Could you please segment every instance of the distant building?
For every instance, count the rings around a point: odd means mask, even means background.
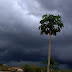
[[[6,66],[6,64],[3,64],[3,66]]]
[[[13,68],[8,68],[9,71],[13,70],[11,69]]]
[[[19,72],[23,72],[23,69],[19,67],[13,67],[13,69],[18,71]]]

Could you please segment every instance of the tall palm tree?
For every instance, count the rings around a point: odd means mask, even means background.
[[[39,29],[41,30],[41,34],[45,34],[48,35],[49,33],[49,42],[48,55],[48,64],[47,71],[50,72],[50,68],[49,70],[50,64],[50,56],[51,42],[51,35],[55,35],[56,37],[57,32],[60,32],[62,27],[64,27],[64,26],[61,20],[61,16],[60,15],[56,15],[56,16],[51,14],[47,15],[48,14],[42,16],[42,20],[40,22],[41,26],[40,24]]]

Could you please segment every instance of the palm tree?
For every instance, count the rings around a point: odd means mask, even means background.
[[[55,35],[56,37],[57,32],[60,32],[62,27],[64,27],[64,26],[61,20],[61,16],[60,15],[56,15],[56,16],[51,14],[47,15],[48,14],[42,16],[42,20],[40,22],[41,25],[39,26],[39,30],[41,30],[41,34],[40,32],[41,35],[44,34],[48,35],[49,33],[49,42],[48,55],[48,64],[47,71],[50,72],[49,68],[50,64],[50,56],[51,42],[51,35]]]

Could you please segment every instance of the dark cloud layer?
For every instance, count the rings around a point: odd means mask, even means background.
[[[72,57],[71,59],[72,53],[72,47],[71,49],[72,43],[72,23],[71,17],[72,19],[72,12],[71,8],[72,4],[71,5],[72,1],[70,0],[52,0],[25,0],[7,0],[8,1],[4,0],[0,1],[0,61],[2,61],[7,64],[7,63],[12,64],[9,62],[18,62],[16,63],[23,61],[38,61],[36,62],[43,60],[40,58],[45,57],[46,59],[48,51],[48,46],[49,36],[44,36],[46,35],[41,36],[40,33],[39,29],[38,31],[39,21],[41,20],[41,16],[44,14],[49,14],[49,13],[57,15],[58,14],[60,14],[62,16],[62,20],[64,24],[64,27],[60,33],[58,33],[56,37],[52,36],[52,38],[51,45],[52,43],[51,50],[51,55],[55,60],[61,64],[65,64],[68,65],[68,68],[72,68],[71,63],[72,65]],[[33,5],[32,3],[33,1]]]

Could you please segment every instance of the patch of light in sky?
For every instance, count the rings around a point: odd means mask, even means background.
[[[28,14],[29,12],[27,9],[27,5],[25,3],[21,3],[21,1],[20,0],[16,1],[18,0],[14,0],[13,3],[13,8],[19,12],[21,12],[23,14]],[[21,6],[21,4],[22,4],[22,5]]]
[[[40,5],[37,1],[33,0],[32,1],[34,2],[32,3],[28,0],[29,1],[17,0],[13,0],[12,3],[13,3],[13,7],[14,11],[18,13],[18,14],[16,14],[17,17],[19,13],[20,17],[23,23],[24,22],[26,22],[26,24],[24,23],[25,25],[34,31],[37,31],[38,29],[39,24],[40,26],[39,22],[41,18],[41,16],[39,17],[31,14],[30,16],[29,13],[30,9],[35,10],[35,8],[38,9],[38,6],[40,10]],[[45,12],[49,14],[53,14],[55,15],[62,14],[56,10],[52,11],[45,11],[44,9],[44,13]],[[43,12],[43,10],[42,8],[42,11],[39,12]]]
[[[35,3],[34,3],[36,7],[40,7],[40,5],[36,0]]]

